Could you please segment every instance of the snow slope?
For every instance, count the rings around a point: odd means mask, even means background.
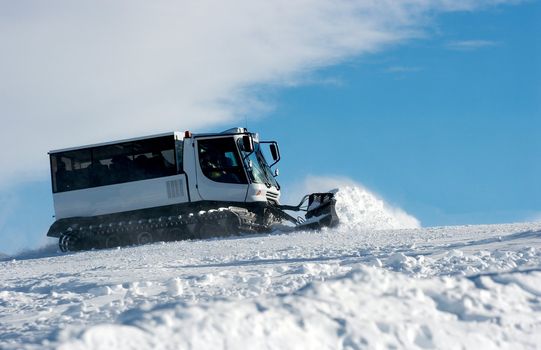
[[[145,246],[67,254],[52,253],[28,254],[0,263],[0,349],[151,349],[260,349],[329,349],[428,348],[441,349],[468,348],[477,349],[492,348],[515,349],[541,347],[541,223],[398,229],[418,225],[407,214],[394,212],[385,205],[367,205],[371,198],[365,198],[358,206],[340,209],[341,217],[348,217],[340,227],[330,230],[153,244]],[[362,190],[352,188],[341,191],[343,202],[364,196]]]

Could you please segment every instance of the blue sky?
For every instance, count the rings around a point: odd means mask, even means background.
[[[322,80],[334,78],[339,83],[282,90],[278,94],[279,106],[271,127],[266,120],[255,123],[255,127],[284,140],[282,149],[304,145],[302,153],[290,154],[282,168],[300,178],[306,169],[314,174],[331,173],[352,177],[416,216],[427,225],[515,222],[529,219],[541,211],[541,66],[541,41],[537,38],[541,32],[541,5],[534,3],[479,13],[450,14],[437,19],[439,33],[429,38],[410,42],[374,55],[342,64],[320,72]],[[467,49],[452,48],[452,43],[481,40],[489,44]],[[286,125],[289,130],[305,130],[304,135],[287,136],[281,125]],[[314,140],[320,140],[324,146],[310,152]],[[302,163],[301,167],[294,166],[297,161]]]
[[[52,131],[39,138],[39,144],[27,151],[40,155],[31,167],[21,163],[21,171],[2,177],[13,185],[3,187],[0,192],[0,252],[11,252],[40,245],[53,216],[46,152],[50,149],[84,143],[138,135],[171,129],[202,131],[219,131],[234,125],[245,126],[279,142],[283,159],[279,165],[284,192],[297,186],[308,176],[347,177],[376,192],[386,200],[418,218],[424,226],[513,222],[541,218],[541,89],[541,4],[533,1],[512,5],[493,6],[472,9],[424,15],[421,20],[413,13],[411,21],[422,21],[421,25],[404,25],[414,34],[398,35],[405,28],[399,27],[391,39],[359,35],[358,40],[373,44],[360,45],[346,40],[339,45],[328,45],[326,53],[304,61],[297,59],[315,51],[312,42],[306,51],[295,50],[303,44],[293,41],[283,61],[295,62],[287,66],[272,65],[249,69],[234,83],[207,84],[201,88],[202,92],[241,86],[239,95],[217,95],[216,101],[204,101],[194,94],[198,106],[207,102],[213,109],[197,109],[190,104],[173,106],[204,117],[205,123],[170,116],[167,109],[149,109],[169,116],[150,126],[139,118],[132,118],[133,130],[111,123],[107,128],[84,128],[94,113],[99,114],[99,108],[74,118],[78,104],[111,106],[81,96],[89,86],[84,86],[66,109],[70,124],[82,123],[82,130],[77,130],[74,138],[60,138]],[[17,122],[6,116],[26,109],[15,105],[3,111],[5,123]],[[39,105],[44,119],[36,120],[38,127],[49,118],[46,101]],[[26,77],[14,75],[12,82],[4,91],[10,90]],[[62,95],[64,77],[53,85]],[[142,84],[157,86],[156,81],[142,77]],[[61,115],[63,111],[50,106],[50,115]],[[103,95],[118,97],[114,86]],[[118,113],[128,113],[132,110],[118,107]],[[33,119],[29,118],[22,124],[32,125]],[[285,78],[273,79],[274,74]],[[378,18],[377,23],[388,23]]]

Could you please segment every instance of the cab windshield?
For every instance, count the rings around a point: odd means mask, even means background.
[[[270,168],[267,163],[263,154],[261,151],[260,144],[256,142],[254,144],[254,150],[251,154],[243,151],[243,157],[247,165],[247,172],[250,178],[251,182],[256,183],[261,183],[265,184],[269,187],[274,186],[279,190],[279,185],[274,177]]]

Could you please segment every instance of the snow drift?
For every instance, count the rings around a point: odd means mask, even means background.
[[[435,278],[421,281],[399,274],[373,268],[361,268],[343,276],[324,282],[313,283],[292,294],[236,301],[218,300],[190,307],[182,303],[173,303],[150,308],[133,309],[120,315],[116,324],[94,326],[82,331],[74,329],[61,335],[59,349],[133,349],[137,348],[160,349],[243,349],[247,347],[258,349],[320,349],[401,348],[470,349],[493,348],[534,348],[541,343],[541,324],[537,312],[541,297],[541,289],[537,283],[541,280],[541,270],[507,273],[497,276],[483,275],[466,278]]]
[[[366,230],[334,229],[206,240],[186,241],[42,257],[18,258],[0,262],[0,349],[16,349],[226,349],[244,348],[265,349],[311,348],[317,349],[398,348],[490,348],[525,349],[538,347],[541,330],[541,223],[445,227],[402,230]]]

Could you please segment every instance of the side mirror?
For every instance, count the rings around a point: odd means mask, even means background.
[[[254,151],[254,144],[251,135],[244,135],[242,138],[243,151],[250,153]]]
[[[279,175],[279,169],[275,169],[274,172],[274,177],[278,177]]]
[[[274,143],[270,144],[270,150],[273,160],[274,161],[276,162],[279,158],[279,152],[276,144]]]

